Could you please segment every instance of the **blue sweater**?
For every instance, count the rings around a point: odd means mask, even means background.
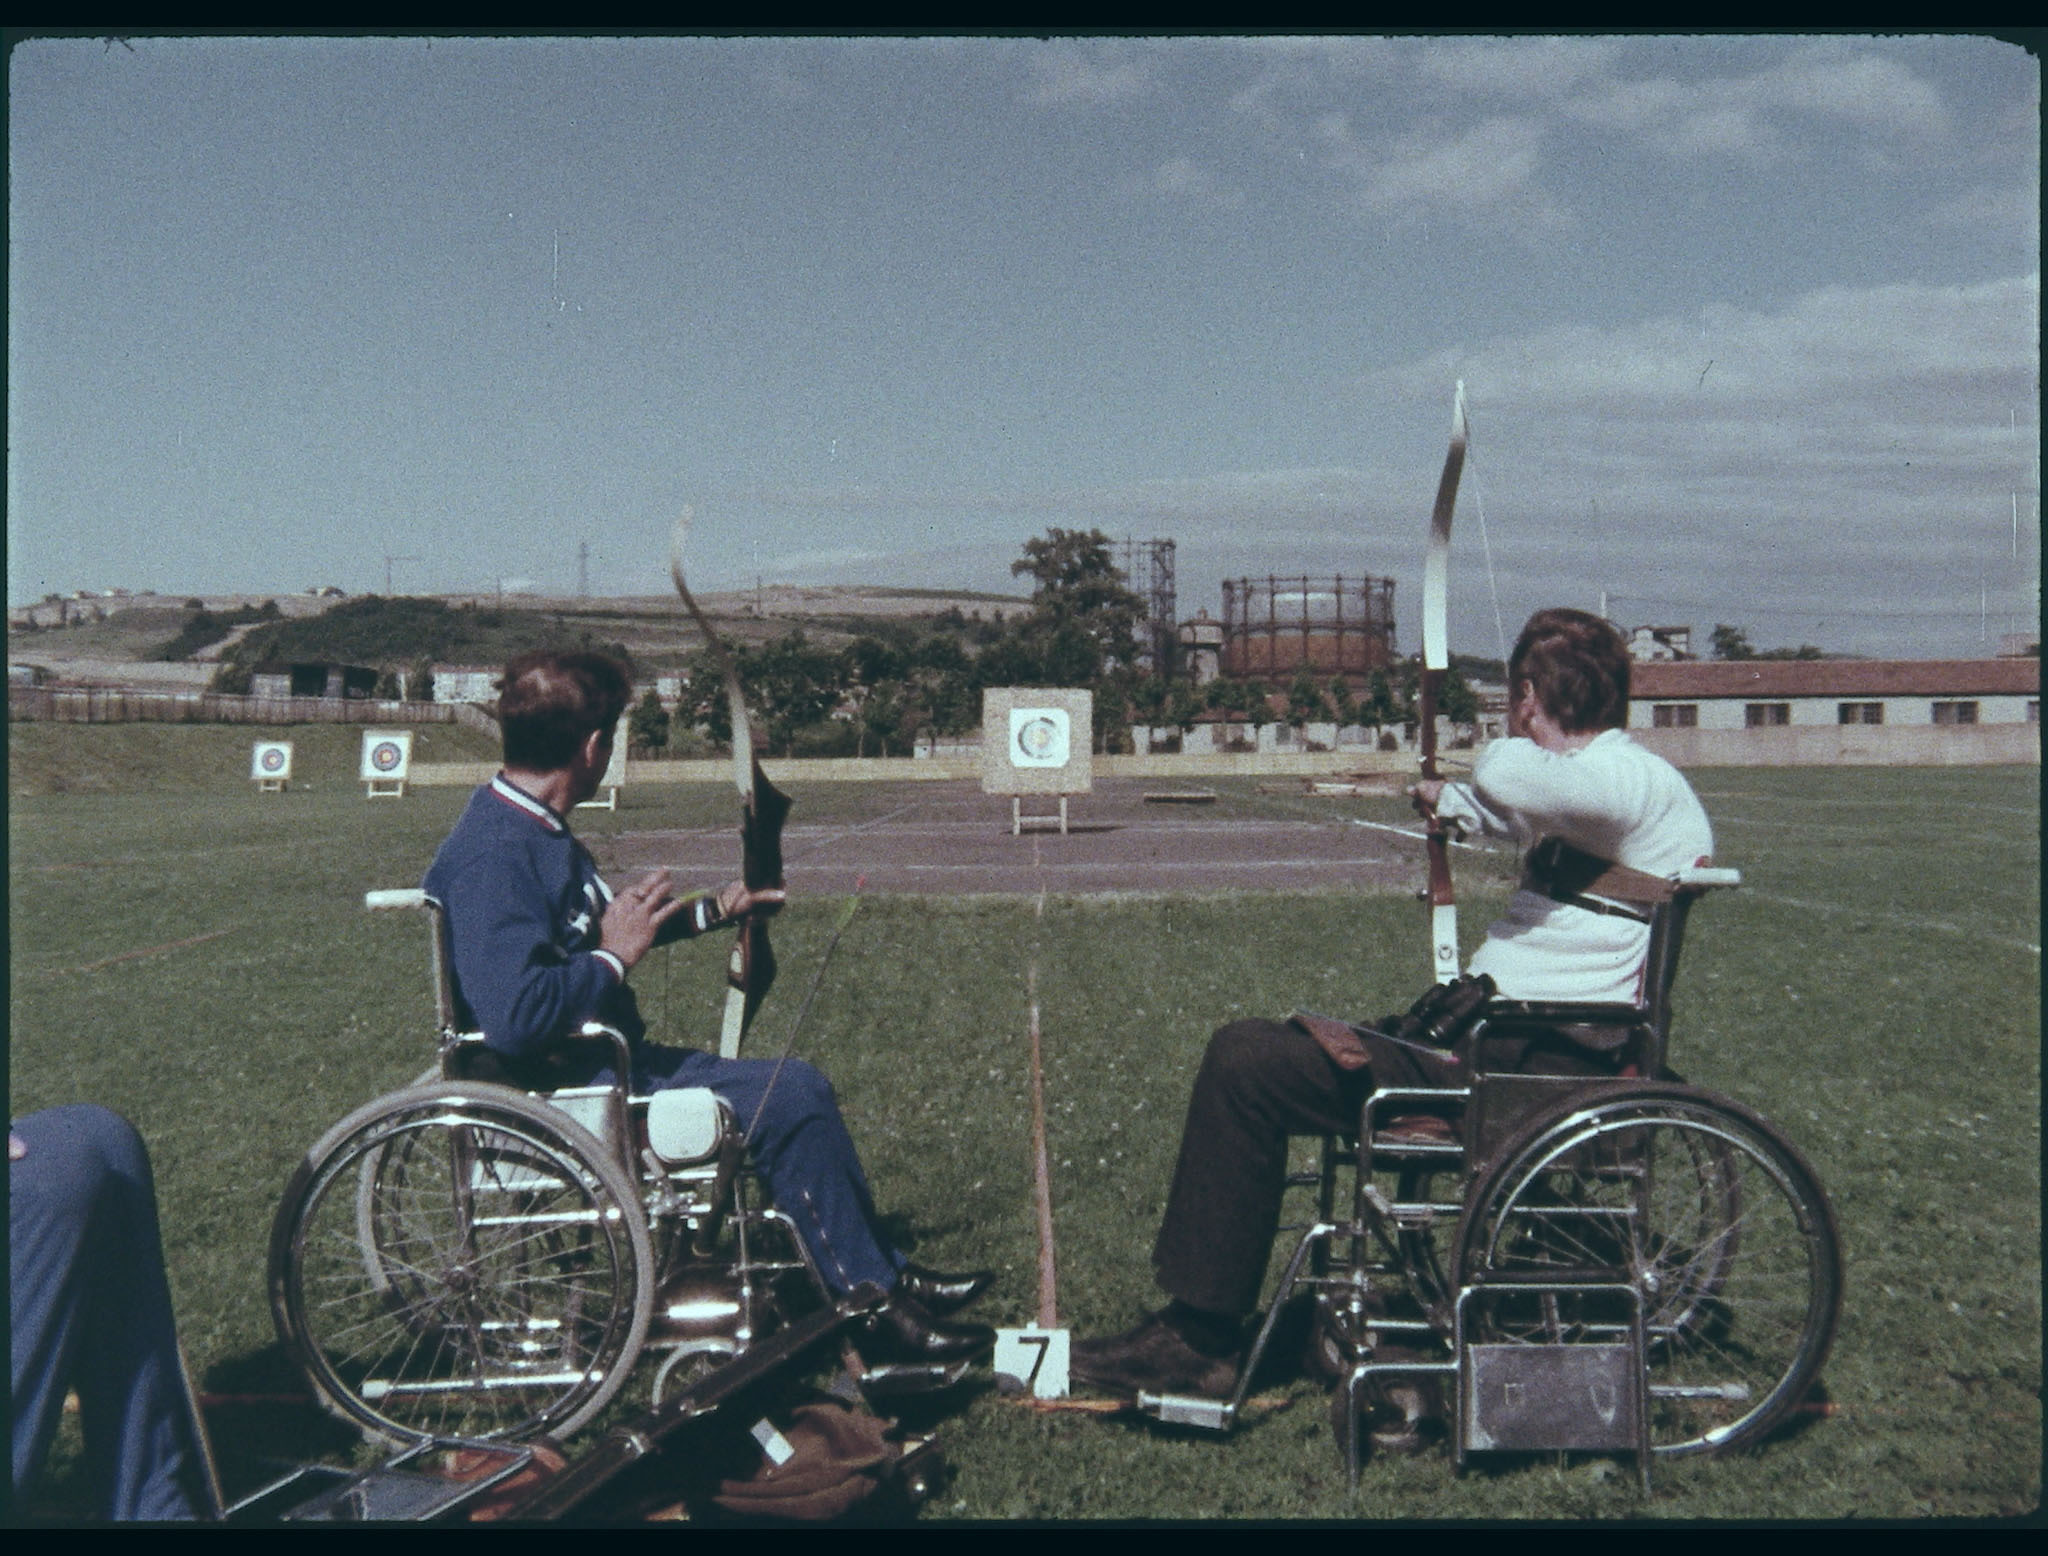
[[[489,1047],[514,1063],[539,1058],[561,1038],[593,1019],[619,1029],[636,1048],[646,1031],[623,965],[613,953],[599,949],[603,913],[612,896],[589,854],[554,810],[500,776],[476,791],[426,874],[423,888],[443,905],[458,1019],[484,1034]],[[664,925],[663,941],[700,932],[715,921],[715,900],[700,899]]]

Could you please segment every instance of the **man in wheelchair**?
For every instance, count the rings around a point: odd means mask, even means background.
[[[827,1078],[803,1060],[748,1060],[648,1043],[628,974],[652,947],[776,909],[785,893],[732,883],[718,892],[677,898],[661,871],[613,893],[564,818],[600,786],[632,687],[623,666],[600,653],[529,653],[506,667],[499,705],[505,767],[475,793],[429,870],[423,886],[443,906],[456,1004],[468,1030],[483,1032],[494,1077],[534,1091],[614,1082],[607,1047],[569,1040],[589,1020],[623,1032],[632,1048],[631,1088],[639,1094],[679,1087],[703,1087],[720,1094],[749,1131],[748,1147],[773,1201],[793,1222],[820,1274],[837,1295],[871,1282],[892,1294],[875,1323],[874,1360],[941,1363],[972,1356],[994,1344],[992,1328],[942,1318],[983,1293],[993,1273],[946,1274],[913,1265],[881,1235],[862,1169]]]
[[[1600,890],[1637,873],[1663,880],[1710,859],[1714,842],[1706,814],[1683,775],[1625,734],[1630,660],[1612,625],[1586,612],[1553,608],[1530,618],[1508,659],[1509,737],[1484,748],[1469,784],[1423,782],[1412,791],[1418,810],[1519,843],[1527,851],[1522,885],[1469,964],[1510,1000],[1627,1002],[1637,998],[1649,944],[1648,915]],[[1228,1396],[1236,1384],[1245,1316],[1255,1309],[1279,1221],[1290,1135],[1344,1135],[1357,1128],[1365,1098],[1377,1087],[1457,1086],[1468,1080],[1460,1060],[1343,1023],[1299,1016],[1288,1022],[1242,1019],[1214,1032],[1194,1084],[1175,1173],[1153,1253],[1156,1277],[1171,1303],[1124,1334],[1072,1346],[1073,1378],[1112,1391]],[[1486,1069],[1613,1074],[1612,1057],[1524,1032],[1481,1051],[1475,1063]]]

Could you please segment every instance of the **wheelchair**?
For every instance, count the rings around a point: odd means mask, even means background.
[[[1481,1451],[1633,1452],[1646,1490],[1652,1458],[1728,1452],[1761,1441],[1803,1403],[1824,1361],[1837,1323],[1843,1266],[1833,1212],[1814,1170],[1772,1123],[1736,1101],[1680,1082],[1665,1068],[1673,986],[1687,915],[1707,890],[1740,884],[1738,871],[1699,868],[1674,877],[1659,901],[1636,905],[1651,927],[1641,1002],[1615,1004],[1487,1000],[1450,1049],[1462,1085],[1383,1087],[1366,1098],[1355,1137],[1324,1139],[1318,1168],[1289,1182],[1314,1191],[1315,1212],[1299,1233],[1228,1402],[1140,1395],[1140,1408],[1165,1421],[1230,1430],[1290,1305],[1313,1301],[1309,1364],[1337,1381],[1336,1428],[1355,1485],[1367,1414],[1395,1382],[1455,1396],[1449,1422],[1457,1465]],[[1520,1053],[1523,1068],[1489,1069],[1489,1054]],[[1530,1054],[1572,1055],[1554,1074]]]
[[[348,1114],[312,1147],[293,1174],[273,1222],[267,1282],[277,1333],[326,1408],[374,1439],[400,1445],[446,1439],[517,1441],[573,1433],[612,1403],[643,1353],[661,1353],[652,1399],[705,1382],[793,1320],[832,1306],[831,1295],[789,1219],[767,1204],[729,1106],[707,1089],[680,1089],[633,1097],[624,1083],[535,1093],[476,1076],[489,1059],[481,1034],[459,1031],[440,904],[419,889],[367,893],[371,910],[422,909],[428,916],[439,1057],[415,1083]],[[581,1040],[612,1045],[613,1074],[630,1074],[625,1036],[592,1022]]]

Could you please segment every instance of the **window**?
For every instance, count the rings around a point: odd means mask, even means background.
[[[1978,721],[1979,704],[1975,700],[1965,701],[1936,702],[1932,704],[1932,720],[1935,725],[1975,725]]]
[[[1653,703],[1653,728],[1696,728],[1698,723],[1698,708],[1696,704],[1682,703]]]
[[[1745,726],[1751,728],[1768,727],[1790,725],[1790,703],[1775,703],[1753,703],[1745,705]]]
[[[2039,719],[2040,703],[2038,699],[2027,702],[2027,722],[2038,723]]]
[[[1846,702],[1838,705],[1838,722],[1844,725],[1860,724],[1871,725],[1880,725],[1884,722],[1882,702]]]

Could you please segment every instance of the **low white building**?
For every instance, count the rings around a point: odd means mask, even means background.
[[[433,681],[432,696],[435,703],[465,703],[489,706],[496,703],[498,696],[498,682],[503,673],[503,666],[481,667],[436,664],[432,667]]]
[[[1844,725],[1920,726],[2039,723],[2039,661],[2033,657],[1975,660],[1880,661],[1876,660],[1769,660],[1644,662],[1633,665],[1629,727],[1640,729],[1751,729],[1793,726]]]

